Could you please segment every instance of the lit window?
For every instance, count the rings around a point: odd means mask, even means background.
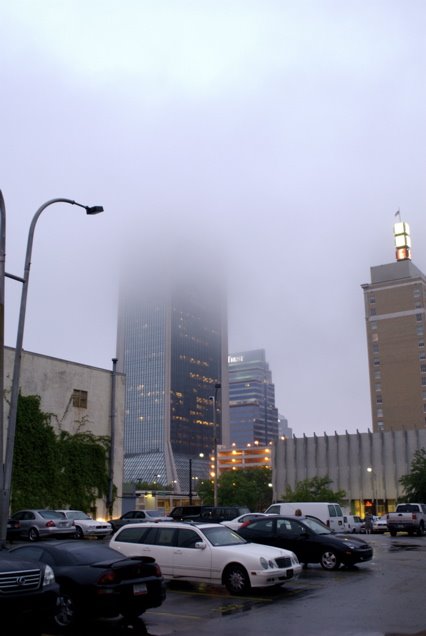
[[[87,409],[87,406],[88,392],[86,391],[74,389],[72,396],[72,402],[74,407]]]
[[[375,333],[373,334],[372,335],[372,341],[373,343],[378,342],[378,335],[379,334]]]

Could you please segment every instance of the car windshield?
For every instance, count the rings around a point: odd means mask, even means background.
[[[65,515],[68,519],[77,520],[91,520],[91,517],[85,513],[81,511],[65,511]]]
[[[316,534],[333,534],[331,530],[328,529],[325,525],[313,518],[307,517],[303,520],[303,524],[306,526]]]
[[[229,545],[244,544],[248,542],[235,532],[228,528],[224,526],[217,526],[219,527],[200,528],[201,532],[206,536],[210,543],[214,546],[224,546]]]

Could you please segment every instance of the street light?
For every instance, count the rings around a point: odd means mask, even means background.
[[[192,482],[192,458],[189,458],[189,503],[191,506],[192,502],[193,493]],[[204,453],[200,452],[198,456],[202,459],[204,457]]]
[[[221,388],[221,384],[216,382],[214,395],[209,398],[212,402],[213,410],[213,417],[214,439],[214,450],[213,448],[214,456],[214,506],[218,506],[218,462],[217,439],[217,433],[216,410],[217,394],[219,389]]]
[[[0,354],[1,361],[0,367],[4,367],[4,277],[6,276],[22,283],[22,288],[14,362],[6,446],[6,453],[4,459],[2,451],[1,492],[2,496],[0,512],[0,548],[5,545],[7,530],[7,521],[9,513],[13,459],[19,391],[21,361],[27,297],[33,240],[36,223],[42,212],[51,205],[57,203],[65,203],[83,208],[89,216],[103,212],[103,206],[87,206],[67,198],[56,198],[49,200],[40,206],[34,216],[29,229],[23,277],[5,273],[4,269],[5,257],[5,227],[6,213],[2,195],[0,199],[1,228],[0,237],[0,311],[3,315],[0,318],[0,345],[1,349]],[[1,449],[3,451],[4,424],[3,415],[0,421],[1,431],[0,429]],[[1,411],[3,414],[3,391],[0,395],[1,399]]]
[[[374,514],[377,515],[377,510],[376,487],[375,478],[376,476],[374,471],[372,467],[367,467],[367,472],[371,473],[372,479],[372,490],[374,506]]]

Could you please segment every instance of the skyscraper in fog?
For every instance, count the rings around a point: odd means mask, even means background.
[[[208,476],[209,456],[213,450],[214,428],[213,404],[216,404],[217,441],[227,440],[229,435],[228,417],[227,344],[226,306],[223,290],[217,283],[200,276],[195,280],[185,271],[176,272],[170,277],[155,276],[152,267],[122,291],[118,323],[117,368],[126,374],[126,401],[124,443],[124,481],[134,483],[140,481],[174,484],[178,492],[185,492],[189,489],[190,465],[193,475]]]
[[[373,431],[390,431],[408,429],[421,429],[426,427],[426,355],[425,336],[426,280],[424,275],[411,261],[411,244],[408,223],[398,222],[394,226],[396,261],[388,264],[371,267],[371,283],[363,284],[367,335]]]
[[[265,350],[261,349],[231,354],[228,358],[229,386],[230,440],[238,446],[242,446],[250,443],[257,442],[261,445],[266,445],[278,438],[278,411],[275,405],[275,389],[272,379],[272,375],[265,357]]]

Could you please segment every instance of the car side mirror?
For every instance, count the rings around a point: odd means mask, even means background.
[[[201,541],[194,543],[194,547],[197,549],[201,549],[202,550],[206,548],[206,544],[202,541]]]

